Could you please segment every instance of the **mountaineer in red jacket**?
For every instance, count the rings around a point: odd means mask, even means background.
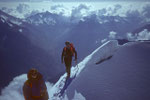
[[[72,58],[74,55],[75,53],[75,60],[77,63],[77,53],[72,43],[71,43],[67,41],[66,43],[65,41],[65,45],[66,45],[63,49],[61,57],[62,64],[64,61],[65,63],[67,75],[67,79],[70,78],[70,74],[72,63]]]
[[[48,100],[49,98],[47,90],[45,83],[45,80],[44,82],[43,77],[36,69],[32,68],[28,73],[27,75],[28,79],[24,84],[23,88],[23,92],[25,100]]]

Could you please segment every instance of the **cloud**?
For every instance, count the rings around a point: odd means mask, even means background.
[[[122,7],[122,6],[118,4],[116,4],[114,10],[113,8],[113,13],[117,13],[119,9],[120,10]]]
[[[138,33],[137,38],[137,40],[150,40],[150,32],[146,29],[142,30],[144,31]]]
[[[7,13],[10,13],[14,11],[14,9],[5,7],[2,7],[1,10]]]
[[[101,43],[104,43],[108,40],[106,38],[102,40],[101,39]]]
[[[137,18],[135,19],[140,18],[141,18],[141,22],[144,21],[142,22],[147,22],[148,18],[150,20],[150,7],[149,3],[147,4],[146,2],[145,4],[141,4],[141,8],[140,6],[139,9],[129,9],[126,13],[126,17],[131,18],[135,18],[133,19]],[[132,6],[134,6],[133,4]],[[149,21],[149,22],[150,22],[150,21]]]
[[[30,16],[36,15],[37,14],[41,12],[38,10],[33,10],[32,12],[24,14],[25,19],[26,18]]]
[[[105,8],[98,10],[98,15],[101,16],[106,14],[107,13],[107,9]]]
[[[76,21],[80,20],[83,16],[87,16],[88,15],[88,11],[90,8],[90,7],[84,4],[80,4],[79,6],[74,8],[73,10],[72,8],[71,16],[71,20],[76,20]]]
[[[143,12],[141,13],[143,13],[145,17],[150,18],[150,5],[146,5],[143,9]]]
[[[134,35],[131,33],[127,33],[127,36],[128,40],[132,41],[145,40],[150,40],[150,32],[146,29],[144,29],[144,30]]]
[[[22,90],[22,88],[23,84],[27,78],[26,75],[27,74],[24,74],[20,76],[14,78],[12,82],[10,82],[10,84],[2,90],[2,95],[0,96],[0,100],[24,100],[22,93],[23,95]]]
[[[10,7],[12,6],[8,7],[9,6],[3,7],[1,9],[2,11],[12,16],[19,18],[24,18],[26,14],[27,15],[28,13],[28,16],[30,12],[31,14],[29,5],[25,4],[19,4],[19,5],[12,7],[14,6]]]
[[[135,41],[136,40],[136,36],[134,35],[132,34],[134,33],[127,33],[127,39],[130,41]]]
[[[51,10],[56,10],[60,8],[64,8],[64,6],[59,4],[60,5],[57,5],[51,6]]]
[[[61,2],[63,1],[66,2],[69,1],[70,2],[70,1],[73,1],[73,2],[81,2],[81,1],[88,2],[88,1],[91,1],[91,0],[52,0],[52,1],[61,1]],[[149,0],[107,0],[107,1],[115,1],[116,2],[116,1],[149,1]],[[92,0],[93,2],[103,2],[104,0]],[[39,0],[39,1],[48,1],[48,0]],[[34,2],[35,0],[33,0]],[[32,0],[31,0],[32,1]],[[38,0],[37,0],[38,1]]]
[[[10,9],[6,12],[14,16],[16,16],[20,18],[25,18],[36,14],[40,12],[42,12],[49,11],[49,12],[68,17],[67,21],[77,22],[80,20],[84,21],[85,17],[90,17],[88,16],[96,15],[95,19],[96,18],[98,18],[99,23],[102,24],[107,22],[112,19],[107,18],[105,19],[106,16],[115,16],[126,17],[125,21],[132,21],[139,23],[145,23],[150,22],[150,8],[149,3],[142,3],[140,7],[139,6],[139,10],[137,6],[140,4],[136,3],[132,3],[134,4],[128,3],[126,4],[118,2],[114,3],[107,5],[109,4],[104,3],[104,5],[100,4],[102,6],[97,7],[96,4],[86,3],[87,4],[79,3],[78,2],[76,6],[75,4],[77,3],[72,3],[71,2],[69,6],[68,3],[54,3],[56,4],[51,6],[44,3],[40,5],[46,5],[46,7],[41,6],[37,5],[38,6],[31,7],[32,4],[26,3],[22,3],[14,7],[13,8],[17,7],[15,8],[17,9]],[[116,19],[120,17],[116,17],[114,20],[117,22],[121,21],[119,19]],[[6,7],[2,9],[6,11]],[[122,23],[123,21],[121,19]],[[143,7],[143,11],[142,9]],[[50,10],[49,8],[50,7]],[[42,10],[43,9],[45,10]]]
[[[146,22],[150,22],[150,5],[148,4],[143,7],[142,15],[144,16],[143,20],[144,18]]]
[[[112,31],[109,33],[109,38],[111,39],[115,39],[117,34],[116,32]]]
[[[139,11],[137,10],[135,10],[131,11],[133,10],[129,10],[126,12],[126,16],[131,18],[140,17],[141,17],[141,15]]]
[[[6,13],[12,16],[19,18],[24,18],[29,16],[31,14],[36,12],[34,11],[38,11],[36,10],[31,10],[29,5],[27,4],[22,3],[20,4],[16,5],[18,6],[10,7],[2,7],[1,10]]]
[[[62,4],[59,4],[51,6],[51,8],[50,8],[52,13],[55,13],[61,15],[70,16],[70,11],[68,10],[71,10]]]
[[[75,90],[74,96],[71,100],[86,100],[86,98],[80,93]],[[65,92],[63,100],[70,100],[67,95]]]
[[[20,12],[18,13],[23,13],[30,10],[28,9],[30,8],[29,5],[25,4],[20,4],[16,7],[16,11]]]
[[[123,7],[119,4],[116,4],[115,7],[114,11],[115,10],[116,11],[122,8]]]
[[[33,10],[30,14],[31,16],[36,14],[41,12],[38,10]]]
[[[22,88],[24,83],[27,79],[27,75],[25,74],[18,76],[14,78],[12,82],[10,82],[10,84],[6,87],[4,89],[3,88],[0,96],[0,100],[24,100]],[[47,90],[50,90],[52,86],[52,84],[48,82],[46,82],[47,88]]]
[[[122,5],[118,4],[111,6],[107,8],[108,7],[105,8],[101,8],[103,9],[99,10],[98,14],[102,15],[101,14],[103,15],[110,16],[115,16],[120,14],[119,11],[120,10],[122,10]]]

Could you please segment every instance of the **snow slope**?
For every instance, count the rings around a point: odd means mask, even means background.
[[[96,61],[95,56],[97,53],[101,53],[102,54],[98,57],[98,61],[100,59],[107,58],[111,55],[115,54],[114,53],[118,48],[119,47],[117,41],[108,41],[94,51],[89,56],[85,57],[85,59],[77,65],[71,69],[71,77],[70,79],[66,81],[66,73],[62,76],[60,78],[57,82],[56,84],[52,85],[51,83],[47,82],[46,83],[50,99],[51,100],[68,100],[68,97],[65,95],[64,97],[65,91],[68,87],[69,87],[71,83],[73,83],[76,78],[77,77],[79,76],[81,71],[87,66],[89,61]],[[3,89],[2,90],[2,94],[0,96],[0,100],[6,99],[4,100],[10,100],[10,98],[13,98],[17,100],[23,100],[22,88],[23,84],[27,78],[26,75],[27,74],[24,74],[14,78],[12,82],[6,87]],[[75,90],[75,94],[74,99],[77,100],[85,100],[85,98],[81,94],[76,91]]]
[[[64,98],[63,93],[64,95],[65,91],[75,78],[79,75],[80,75],[80,73],[87,65],[88,67],[89,62],[95,62],[99,60],[106,59],[114,54],[114,53],[119,47],[118,42],[114,40],[115,41],[109,41],[105,43],[90,54],[89,56],[85,57],[85,59],[77,65],[74,67],[72,67],[71,72],[71,77],[70,79],[66,81],[66,74],[67,76],[66,72],[63,76],[61,76],[57,83],[53,86],[49,93],[50,95],[50,99],[54,100],[58,100],[63,99],[63,100],[67,100],[69,99],[65,96]],[[97,53],[98,55],[100,52],[100,56],[97,56],[96,58]],[[79,95],[78,93],[77,97]],[[75,97],[76,99],[76,96]]]
[[[103,51],[105,52],[103,54],[100,49],[93,54],[91,59],[86,64],[84,69],[69,86],[66,90],[66,94],[64,95],[69,99],[67,100],[72,100],[76,94],[77,93],[79,93],[85,98],[80,100],[133,100],[150,100],[150,94],[149,96],[150,86],[149,88],[150,80],[150,66],[149,68],[150,62],[149,63],[150,56],[150,52],[149,54],[150,48],[150,42],[132,42],[126,44],[122,46],[114,53],[113,52],[113,56],[109,58],[109,60],[104,61],[106,62],[100,62],[103,59],[102,55],[106,54],[108,49],[113,50],[115,50],[110,48],[109,48]],[[96,63],[97,61],[101,63],[94,64]]]
[[[94,51],[82,61],[77,65],[72,67],[71,72],[71,78],[67,80],[66,79],[67,74],[66,73],[62,76],[60,78],[57,82],[57,83],[52,86],[49,82],[46,82],[50,99],[48,100],[149,100],[150,98],[149,94],[150,88],[149,89],[150,80],[149,76],[150,70],[149,66],[150,52],[149,54],[150,48],[150,42],[133,42],[127,43],[123,45],[118,45],[118,43],[116,40],[112,40],[105,43]],[[12,94],[17,94],[15,97],[16,99],[21,100],[23,99],[21,90],[23,83],[26,79],[27,78],[23,75],[22,75],[19,80],[13,80],[9,86],[3,89],[2,94],[0,97],[0,100],[3,98],[6,98],[6,100],[10,100],[9,97],[13,97]],[[13,88],[13,93],[8,91],[8,90],[12,90],[12,85],[17,88]],[[20,84],[17,82],[20,81]]]

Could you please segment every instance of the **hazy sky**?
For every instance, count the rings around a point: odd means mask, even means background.
[[[19,2],[24,1],[63,1],[61,2],[66,1],[68,2],[69,1],[89,1],[93,2],[98,1],[150,1],[150,0],[0,0],[1,1],[21,1]]]

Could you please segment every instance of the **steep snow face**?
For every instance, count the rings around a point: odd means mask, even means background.
[[[22,75],[21,75],[17,77],[14,78],[12,82],[10,82],[8,86],[3,89],[2,92],[0,96],[0,100],[11,100],[9,99],[18,100],[24,100],[23,95],[22,88],[24,83],[27,79],[26,75],[27,76],[28,75],[24,74]]]
[[[81,62],[77,65],[71,69],[71,79],[67,82],[69,82],[69,84],[66,83],[66,73],[62,76],[60,78],[56,84],[54,85],[53,85],[48,82],[46,82],[47,88],[49,94],[50,100],[71,100],[69,99],[68,98],[66,94],[63,98],[62,96],[69,85],[71,83],[72,83],[76,76],[80,75],[80,72],[88,65],[90,61],[93,62],[94,62],[100,59],[104,59],[109,57],[110,56],[114,54],[114,53],[118,48],[119,47],[117,41],[108,41],[102,45],[94,51]],[[22,100],[24,99],[23,96],[22,88],[25,81],[26,80],[27,80],[26,74],[24,74],[19,76],[18,76],[14,78],[12,82],[6,87],[3,89],[2,90],[2,94],[0,96],[0,100],[6,99],[4,100],[10,100],[10,98],[12,98],[18,100]],[[85,98],[80,92],[76,91],[73,97],[73,100],[85,100]],[[96,58],[95,56],[99,53],[101,53],[102,54],[98,57]]]
[[[78,64],[78,66],[80,69],[77,74],[77,75],[81,72],[84,67],[91,63],[97,63],[97,61],[101,60],[106,59],[114,54],[115,52],[119,47],[118,42],[114,40],[110,41],[108,41],[102,45],[94,51],[81,62]],[[97,54],[100,54],[98,57]]]
[[[62,75],[56,84],[54,85],[50,91],[50,98],[53,100],[60,100],[62,99],[67,100],[71,100],[65,95],[64,99],[62,96],[65,90],[76,77],[81,73],[83,69],[91,63],[101,60],[106,59],[114,54],[117,49],[119,48],[118,43],[117,41],[109,41],[105,43],[94,51],[82,61],[77,65],[74,67],[72,67],[71,72],[71,79],[70,79],[66,81],[66,75],[68,74],[64,74],[63,77]],[[76,100],[76,98],[78,98],[77,100],[84,100],[86,99],[82,96],[83,95],[77,92],[79,91],[75,91],[75,93],[73,97],[73,100],[75,99]],[[98,54],[101,53],[100,56],[96,57],[97,53]]]
[[[7,22],[10,27],[14,26],[11,24],[17,25],[18,25],[18,26],[22,24],[22,21],[19,19],[9,15],[1,11],[0,12],[0,18],[3,23],[6,22]]]
[[[86,67],[89,62],[94,62],[100,59],[103,59],[108,57],[114,54],[118,47],[118,45],[117,41],[108,41],[94,51],[81,62],[76,66],[71,68],[71,79],[70,83],[74,81],[73,80],[76,76],[80,75],[80,72]],[[0,96],[0,100],[6,99],[4,100],[10,100],[10,98],[12,98],[18,100],[22,100],[24,99],[23,96],[22,88],[25,81],[27,79],[26,74],[24,74],[14,78],[12,82],[10,82],[10,84],[2,90],[2,94]],[[67,95],[66,95],[63,97],[60,96],[62,91],[65,91],[64,86],[66,83],[66,74],[67,76],[66,72],[64,75],[60,77],[60,78],[56,84],[52,86],[53,85],[48,82],[46,82],[47,88],[49,94],[50,100],[69,100],[71,99],[68,99]],[[77,91],[75,91],[75,93],[73,97],[73,100],[85,100],[85,96],[84,98],[81,93]],[[98,57],[96,58],[95,56],[99,53],[101,53],[102,54]],[[70,85],[68,83],[68,86],[66,88]]]
[[[107,45],[106,48],[108,49],[100,49],[94,53],[92,57],[85,66],[84,70],[83,70],[69,86],[66,91],[65,95],[69,98],[67,99],[71,100],[74,98],[76,91],[81,94],[87,100],[149,100],[150,98],[149,94],[150,88],[149,89],[150,79],[149,77],[150,73],[150,66],[149,68],[150,62],[149,63],[150,56],[150,52],[149,54],[150,48],[150,42],[138,42],[134,43],[130,43],[126,44],[116,51],[110,59],[104,59],[102,62],[100,58],[106,58],[104,57],[100,57],[106,53],[111,52],[112,48],[107,48]],[[96,64],[95,63],[96,61],[101,62]],[[110,55],[112,54],[107,54]]]
[[[48,89],[50,100],[100,100],[98,99],[107,100],[140,100],[144,99],[145,100],[149,100],[150,98],[148,94],[149,89],[148,87],[150,83],[150,78],[148,77],[150,72],[149,63],[150,56],[149,52],[150,48],[150,42],[136,42],[128,43],[122,46],[118,45],[118,41],[108,41],[94,51],[81,62],[77,65],[71,69],[71,77],[67,82],[66,79],[66,73],[62,76],[60,78],[56,84],[52,86],[53,85],[47,82],[46,84]],[[12,97],[16,99],[23,100],[22,89],[23,84],[26,79],[26,75],[21,75],[21,76],[14,78],[14,79],[7,87],[2,90],[2,95],[0,96],[1,100],[2,98],[8,100]],[[15,94],[15,96],[12,95]]]

